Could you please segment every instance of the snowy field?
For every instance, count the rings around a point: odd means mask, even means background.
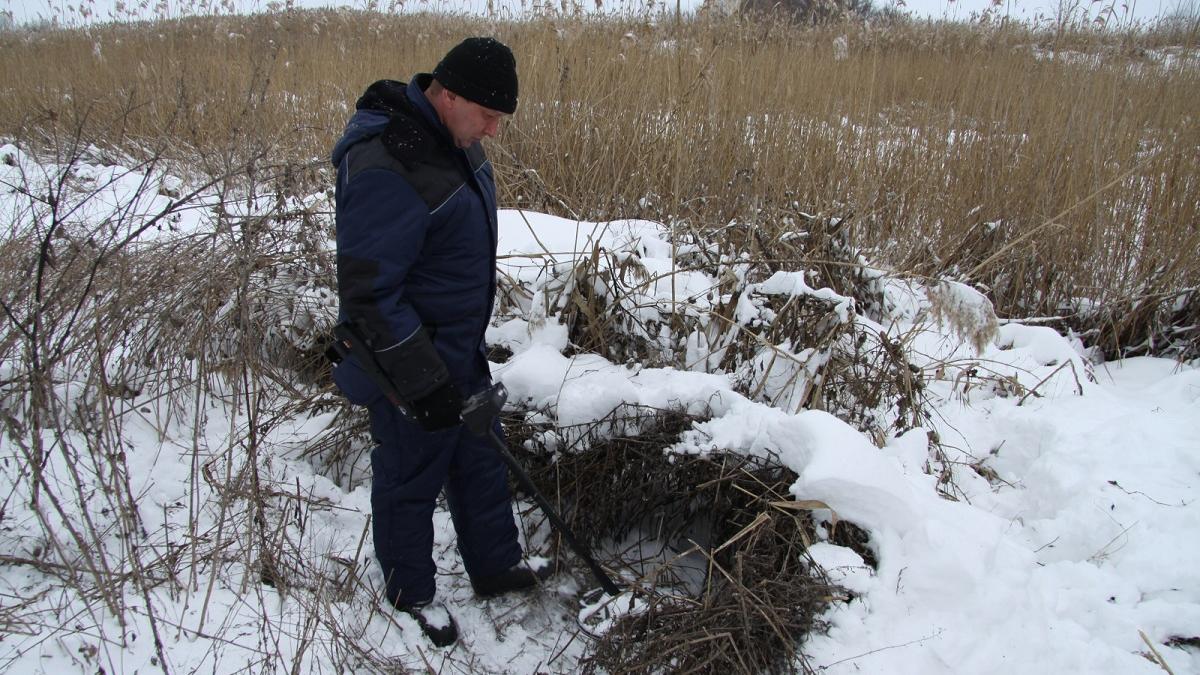
[[[1200,673],[1200,367],[1152,358],[1094,364],[1083,344],[1043,327],[996,320],[986,300],[961,284],[926,284],[873,271],[884,304],[874,320],[856,311],[856,300],[815,284],[803,269],[752,279],[734,256],[709,269],[688,263],[707,247],[646,220],[588,224],[531,212],[503,211],[499,242],[502,288],[521,290],[496,318],[487,340],[513,351],[492,373],[510,390],[510,400],[562,426],[600,420],[623,402],[706,413],[667,453],[733,452],[776,459],[797,472],[792,497],[825,504],[821,518],[849,520],[868,531],[877,570],[848,548],[821,541],[809,553],[855,599],[829,607],[829,634],[809,636],[801,646],[809,667],[829,673]],[[10,673],[327,672],[382,669],[454,673],[574,673],[588,646],[579,594],[589,580],[581,564],[534,595],[485,601],[474,598],[456,551],[448,511],[435,513],[439,591],[458,620],[462,639],[448,651],[431,648],[413,621],[382,608],[368,529],[369,486],[358,467],[331,471],[308,450],[348,420],[319,382],[286,387],[267,377],[249,384],[212,375],[204,388],[160,379],[147,370],[130,396],[96,391],[85,361],[63,361],[51,389],[64,415],[51,421],[29,418],[28,363],[9,324],[0,372],[5,431],[0,440],[0,670]],[[97,251],[123,244],[134,253],[174,241],[219,238],[215,190],[186,197],[197,184],[148,167],[107,163],[96,153],[63,167],[5,144],[0,150],[0,219],[7,251],[47,234],[36,196],[67,172],[72,210],[55,242],[91,240]],[[725,372],[718,367],[731,334],[707,319],[719,302],[736,302],[735,321],[744,328],[767,325],[775,316],[765,299],[805,296],[827,303],[832,317],[896,338],[925,384],[929,424],[881,439],[865,434],[826,411],[795,409],[830,355],[785,344],[765,346],[745,370]],[[561,297],[579,261],[602,251],[611,266],[637,264],[636,294],[619,299],[650,326],[671,311],[687,315],[696,332],[685,336],[644,335],[676,346],[677,368],[613,362],[597,354],[570,354]],[[285,318],[284,337],[298,343],[334,320],[329,295],[310,279]],[[936,292],[992,328],[978,346],[930,305]],[[280,202],[263,194],[224,203],[234,233]],[[18,318],[33,310],[19,275],[8,275],[1,297]],[[781,354],[793,367],[746,388],[754,364]],[[290,201],[328,229],[329,198],[321,194]],[[118,471],[97,461],[97,434],[121,452]],[[241,490],[251,476],[267,507],[256,507]],[[34,458],[45,485],[34,509]],[[522,534],[535,550],[547,533],[531,528]],[[112,504],[136,504],[136,519],[111,510]],[[137,368],[101,359],[126,376]],[[313,405],[288,406],[289,399],[305,396]],[[739,294],[721,297],[730,277]]]

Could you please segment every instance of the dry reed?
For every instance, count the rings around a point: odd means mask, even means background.
[[[467,33],[494,33],[511,44],[520,57],[522,107],[493,147],[505,204],[591,218],[643,216],[711,231],[734,220],[772,233],[787,229],[796,210],[854,218],[850,242],[896,270],[967,281],[986,291],[1003,316],[1055,315],[1078,328],[1097,328],[1093,340],[1119,355],[1132,328],[1099,322],[1091,309],[1150,305],[1156,316],[1169,314],[1168,294],[1200,285],[1200,267],[1192,253],[1200,244],[1200,131],[1192,111],[1200,93],[1196,29],[1180,23],[1154,31],[1039,30],[1020,26],[929,24],[902,21],[846,23],[810,28],[761,21],[549,18],[520,24],[454,17],[329,11],[177,20],[144,25],[17,33],[2,36],[0,134],[69,117],[79,108],[123,122],[108,131],[115,145],[168,137],[194,157],[269,139],[282,161],[294,163],[312,184],[329,184],[320,168],[362,88],[377,77],[403,78],[431,67],[446,48]],[[849,47],[843,56],[832,44],[837,37]]]

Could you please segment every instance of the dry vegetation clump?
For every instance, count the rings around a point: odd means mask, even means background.
[[[1132,301],[1089,311],[1067,323],[1066,327],[1077,331],[1086,343],[1095,344],[1106,353],[1127,357],[1147,355],[1162,356],[1186,362],[1200,361],[1200,289],[1193,287],[1146,294]]]
[[[810,631],[822,629],[818,617],[830,601],[847,597],[821,579],[816,567],[805,559],[806,538],[798,516],[779,511],[763,512],[764,516],[747,523],[744,536],[716,553],[709,553],[710,575],[703,593],[694,598],[651,596],[640,614],[623,618],[597,641],[592,654],[583,662],[583,673],[626,673],[667,672],[690,673],[721,672],[745,674],[810,672],[798,652],[798,644]]]
[[[697,418],[681,412],[625,406],[579,433],[560,430],[576,440],[575,446],[547,452],[546,431],[517,422],[509,426],[512,439],[522,441],[532,477],[544,493],[561,500],[571,527],[594,546],[614,541],[617,551],[609,563],[637,588],[634,610],[597,636],[583,671],[615,673],[668,672],[793,672],[804,663],[796,648],[807,632],[820,629],[819,615],[830,601],[847,598],[844,590],[832,586],[805,552],[816,535],[809,511],[798,510],[788,491],[797,475],[775,461],[719,451],[700,456],[675,454],[668,450]]]
[[[680,224],[671,240],[676,244],[673,271],[652,274],[647,267],[655,253],[637,242],[605,248],[596,245],[573,261],[546,267],[549,274],[534,281],[502,278],[499,314],[554,316],[567,327],[572,351],[602,354],[611,361],[649,367],[662,366],[730,374],[739,391],[751,398],[784,410],[825,409],[881,441],[892,433],[923,425],[923,381],[899,342],[886,336],[885,276],[848,242],[851,220],[782,210],[772,215],[788,225],[773,231],[731,222],[715,238],[719,245],[705,244],[705,236]],[[972,323],[957,315],[948,317],[952,326]],[[703,274],[705,288],[698,290],[694,275]]]
[[[682,412],[623,405],[595,423],[576,427],[553,427],[526,422],[524,415],[507,417],[509,441],[535,481],[548,495],[559,494],[572,505],[566,522],[584,538],[594,544],[605,538],[621,539],[640,529],[649,529],[665,541],[679,541],[707,500],[691,500],[688,493],[703,482],[703,463],[683,462],[676,464],[666,459],[666,449],[678,441],[681,433],[690,428],[695,417]]]
[[[750,230],[751,240],[743,244],[765,257],[754,262],[748,279],[764,279],[777,272],[805,269],[805,279],[812,287],[832,290],[833,295],[818,293],[789,298],[776,298],[770,305],[776,317],[766,330],[742,330],[751,340],[740,341],[737,348],[726,353],[725,366],[736,371],[738,354],[746,360],[757,344],[788,345],[792,354],[810,354],[804,360],[808,383],[805,391],[789,393],[790,399],[771,401],[790,409],[825,409],[880,441],[889,435],[922,425],[925,418],[923,383],[918,370],[910,364],[903,345],[880,328],[889,315],[883,290],[884,274],[876,268],[851,244],[852,218],[818,217],[795,211],[776,216],[789,225],[777,236],[767,239],[761,230]],[[790,372],[776,349],[755,389],[769,386],[774,366],[787,373],[784,389],[804,377],[803,371],[793,368]],[[777,388],[780,374],[774,373]]]

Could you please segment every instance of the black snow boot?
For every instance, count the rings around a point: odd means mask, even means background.
[[[471,579],[472,585],[477,595],[484,597],[490,597],[534,587],[544,581],[557,571],[557,566],[554,561],[545,558],[531,557],[520,561],[515,565],[496,575]]]
[[[429,640],[437,647],[442,648],[452,645],[457,639],[458,633],[456,624],[445,605],[439,601],[434,600],[412,605],[395,605],[398,610],[413,617]]]

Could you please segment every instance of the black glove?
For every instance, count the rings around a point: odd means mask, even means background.
[[[453,426],[460,423],[463,406],[463,400],[457,388],[450,382],[446,382],[428,395],[411,402],[411,410],[421,427],[426,431],[435,431]]]
[[[381,340],[377,334],[368,339],[362,336],[372,334],[362,325],[346,324],[338,338],[351,340],[349,344],[364,343],[365,347],[355,354],[369,363],[378,379],[376,384],[385,391],[391,391],[389,398],[406,410],[425,431],[434,431],[447,428],[460,423],[464,403],[461,395],[450,379],[449,373],[424,327],[420,327],[404,340],[379,349],[375,348]]]

